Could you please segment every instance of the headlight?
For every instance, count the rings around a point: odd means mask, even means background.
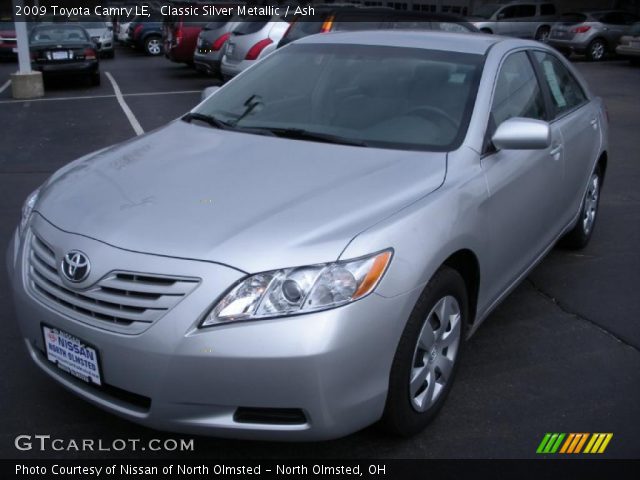
[[[392,254],[391,250],[352,260],[302,267],[284,269],[256,274],[242,280],[225,295],[201,323],[201,327],[205,327],[234,321],[270,318],[305,313],[337,307],[363,298],[374,290],[388,267]]]
[[[39,189],[37,189],[28,196],[24,203],[22,208],[21,219],[19,227],[19,234],[23,235],[32,213],[34,207],[38,199]]]

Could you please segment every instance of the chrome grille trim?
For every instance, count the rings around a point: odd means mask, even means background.
[[[197,278],[135,273],[123,271],[112,271],[87,289],[76,290],[66,285],[61,278],[54,250],[32,231],[29,238],[26,267],[28,283],[32,293],[49,305],[80,321],[86,321],[106,329],[129,333],[138,333],[159,319],[195,288],[201,281]]]

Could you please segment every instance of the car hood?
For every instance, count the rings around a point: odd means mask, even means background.
[[[100,27],[102,28],[87,28],[85,29],[89,35],[89,36],[94,37],[101,37],[103,33],[104,33],[106,29],[105,27]]]
[[[401,151],[337,145],[218,130],[177,120],[154,132],[77,160],[55,173],[42,189],[35,210],[60,229],[79,234],[128,250],[223,263],[247,272],[253,272],[336,260],[352,238],[377,222],[436,189],[443,183],[446,170],[446,153]]]

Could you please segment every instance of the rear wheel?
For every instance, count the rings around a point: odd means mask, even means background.
[[[587,48],[586,54],[588,60],[593,61],[599,61],[603,60],[605,56],[607,51],[607,47],[605,41],[599,38],[596,38],[591,42]]]
[[[535,40],[545,43],[548,41],[550,33],[550,28],[547,26],[541,26],[537,31],[535,35]]]
[[[145,51],[148,55],[152,56],[156,56],[162,54],[162,48],[161,37],[153,35],[147,38],[144,43]]]
[[[581,249],[587,246],[594,230],[598,211],[603,175],[602,177],[602,170],[599,165],[592,174],[584,197],[580,209],[580,215],[576,224],[571,231],[564,236],[561,242],[561,246],[572,249]]]
[[[464,281],[456,271],[448,267],[442,267],[434,276],[423,291],[411,314],[400,340],[391,369],[388,395],[381,424],[388,432],[403,436],[408,436],[419,432],[434,418],[442,406],[451,388],[455,376],[463,342],[465,326],[468,316],[468,300]]]

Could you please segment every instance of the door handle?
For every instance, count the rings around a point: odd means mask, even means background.
[[[562,150],[563,147],[562,144],[558,144],[554,146],[553,146],[551,150],[549,151],[549,155],[554,157],[558,155]]]

